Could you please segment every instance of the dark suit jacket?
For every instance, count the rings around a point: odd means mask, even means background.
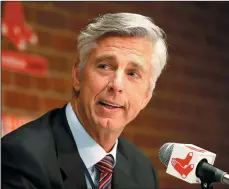
[[[84,168],[82,160],[79,155],[78,151],[66,119],[65,110],[65,106],[64,108],[52,110],[38,119],[23,126],[7,135],[2,138],[2,188],[7,189],[86,189],[86,182],[84,174]],[[117,151],[116,164],[112,179],[112,189],[157,189],[157,179],[155,170],[150,160],[143,155],[135,146],[121,137],[120,136]]]

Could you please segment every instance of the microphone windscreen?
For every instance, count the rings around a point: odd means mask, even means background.
[[[169,163],[170,158],[174,147],[175,143],[166,143],[160,148],[159,153],[159,158],[162,163],[167,167]]]

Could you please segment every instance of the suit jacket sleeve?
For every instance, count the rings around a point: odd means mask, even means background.
[[[35,157],[34,157],[24,148],[21,145],[17,144],[11,144],[3,141],[2,146],[2,188],[5,189],[39,189],[46,188],[48,187],[43,187],[47,184],[45,184],[46,180],[44,178],[44,173],[41,167]]]

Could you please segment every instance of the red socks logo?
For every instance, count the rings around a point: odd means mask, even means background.
[[[194,168],[194,164],[189,164],[193,156],[193,152],[189,152],[185,158],[185,159],[176,158],[172,158],[171,163],[175,170],[180,174],[183,179],[185,179],[193,169]]]
[[[5,36],[20,50],[25,50],[27,46],[28,43],[35,45],[38,41],[37,35],[35,34],[29,26],[26,26],[24,14],[24,9],[21,3],[22,2],[5,2],[4,9],[4,14],[2,24],[2,32],[3,36]]]

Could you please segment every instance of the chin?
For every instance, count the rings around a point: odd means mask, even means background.
[[[102,118],[104,119],[100,119],[99,122],[100,127],[102,127],[104,129],[111,130],[109,131],[114,131],[118,129],[117,125],[118,126],[117,122],[116,124],[115,121],[109,118]]]

